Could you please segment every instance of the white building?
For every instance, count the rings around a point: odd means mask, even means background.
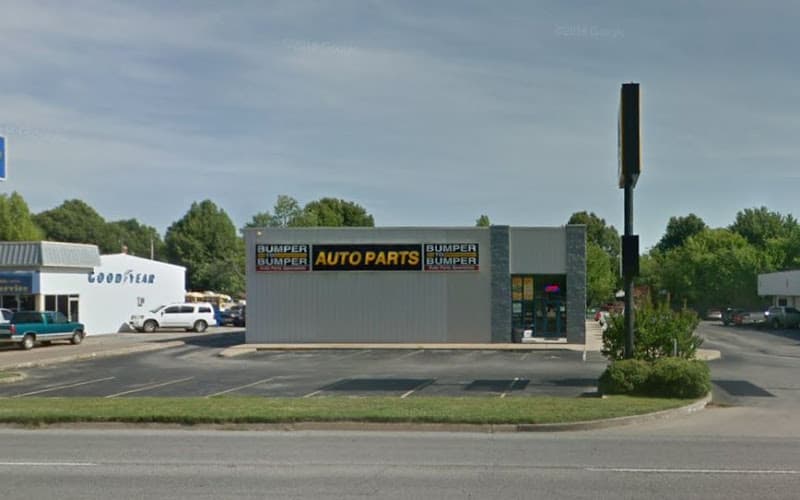
[[[800,309],[800,270],[793,270],[791,271],[786,271],[763,274],[758,275],[757,291],[759,296],[770,296],[773,300],[773,305],[782,306],[792,306]]]
[[[0,307],[16,310],[48,310],[61,311],[71,319],[85,324],[87,335],[117,332],[126,328],[126,323],[132,314],[170,302],[183,302],[185,293],[185,268],[174,265],[124,254],[100,255],[96,245],[49,242],[1,242],[0,247]]]

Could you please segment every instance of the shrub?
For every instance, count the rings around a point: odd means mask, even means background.
[[[710,369],[705,361],[676,358],[663,358],[654,362],[644,387],[644,392],[649,396],[676,398],[698,398],[707,394],[711,389]]]
[[[699,323],[699,319],[694,311],[686,310],[674,312],[664,305],[656,306],[646,304],[635,311],[634,324],[634,358],[649,361],[672,355],[675,343],[677,347],[677,356],[686,359],[693,359],[697,349],[702,343],[702,339],[692,334]],[[613,360],[623,359],[625,342],[624,323],[623,314],[612,314],[608,320],[608,328],[603,334],[603,354]]]
[[[647,382],[651,369],[650,363],[642,360],[631,359],[615,361],[610,364],[601,376],[598,382],[598,389],[601,394],[632,394],[642,392]]]

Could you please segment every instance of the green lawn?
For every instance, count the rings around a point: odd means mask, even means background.
[[[0,371],[0,380],[7,378],[15,377],[19,375],[18,373],[12,372],[6,372]]]
[[[691,403],[686,400],[613,396],[604,398],[514,397],[501,399],[496,397],[423,397],[405,399],[378,397],[325,397],[305,399],[290,398],[234,397],[202,398],[118,398],[114,399],[92,398],[0,398],[0,422],[30,424],[69,422],[151,422],[192,424],[215,423],[282,423],[312,421],[321,422],[340,421],[493,424],[527,424],[576,422],[648,413],[677,407]]]

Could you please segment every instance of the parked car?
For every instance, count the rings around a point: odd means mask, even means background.
[[[766,318],[765,313],[760,311],[739,311],[733,317],[735,325],[759,325],[764,323]]]
[[[220,326],[225,326],[229,325],[236,326],[244,326],[244,316],[245,306],[241,305],[235,305],[226,310],[221,311],[219,322]]]
[[[711,308],[706,311],[706,319],[709,320],[722,320],[722,310],[718,308]]]
[[[735,319],[737,314],[745,312],[744,310],[736,308],[727,308],[722,311],[721,318],[723,324],[727,326],[731,325],[736,324]]]
[[[13,311],[9,309],[1,308],[0,311],[0,324],[8,323],[10,321],[12,314],[13,316]]]
[[[204,332],[208,326],[213,326],[217,324],[213,308],[210,303],[179,303],[163,305],[145,314],[138,314],[132,315],[128,325],[140,332],[152,333],[161,328],[179,328],[200,333]]]
[[[13,313],[8,323],[0,325],[0,342],[11,343],[18,343],[22,349],[28,350],[33,348],[37,342],[49,342],[55,340],[67,340],[76,345],[81,343],[85,334],[85,327],[82,323],[72,322],[61,312],[43,311],[18,311]]]
[[[771,306],[765,313],[767,323],[774,328],[792,328],[800,325],[800,310],[793,307],[781,306]]]

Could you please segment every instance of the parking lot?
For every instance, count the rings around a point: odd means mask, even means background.
[[[186,345],[158,351],[111,358],[89,360],[25,370],[27,379],[13,384],[0,384],[0,397],[159,397],[168,396],[189,397],[243,396],[292,397],[323,397],[335,395],[359,396],[376,395],[402,398],[432,396],[482,396],[513,397],[537,395],[575,396],[595,391],[597,378],[605,367],[605,360],[597,353],[590,353],[586,361],[582,361],[582,353],[557,350],[550,351],[510,352],[487,350],[369,350],[262,351],[230,359],[219,358],[218,354],[226,347],[244,342],[244,334],[240,331],[224,334],[196,335],[185,339]]]

